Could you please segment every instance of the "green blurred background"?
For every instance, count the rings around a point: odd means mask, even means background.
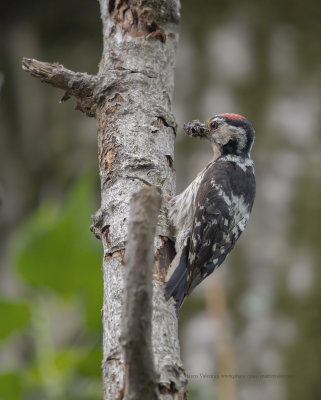
[[[251,400],[317,400],[321,392],[321,321],[320,236],[321,212],[320,57],[321,7],[316,0],[228,1],[182,0],[181,38],[178,50],[175,92],[173,110],[179,124],[195,118],[203,119],[220,112],[235,112],[247,115],[257,130],[257,139],[253,151],[256,167],[257,197],[249,226],[223,268],[206,280],[185,303],[181,313],[180,328],[182,355],[190,381],[190,399]],[[101,246],[89,231],[90,217],[99,207],[99,188],[95,121],[74,110],[73,100],[58,105],[62,93],[33,79],[21,70],[21,58],[25,56],[47,61],[59,61],[72,70],[96,73],[102,48],[101,27],[98,2],[91,0],[48,1],[30,0],[3,3],[0,18],[0,133],[0,330],[0,400],[36,399],[102,399],[100,371],[102,331],[100,315],[102,301]],[[180,128],[176,148],[177,190],[181,191],[210,159],[210,151],[205,144],[185,137]]]

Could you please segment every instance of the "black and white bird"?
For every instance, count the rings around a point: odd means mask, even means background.
[[[175,300],[178,312],[186,296],[190,294],[197,285],[217,268],[221,265],[234,246],[241,233],[246,227],[253,204],[255,195],[255,181],[253,163],[250,155],[255,136],[255,132],[251,123],[243,116],[231,113],[217,115],[209,119],[204,123],[193,121],[183,126],[185,131],[189,136],[205,138],[212,144],[215,159],[206,166],[184,192],[169,201],[169,216],[176,239],[175,245],[177,253],[169,269],[166,279],[165,295],[168,300],[172,295]]]

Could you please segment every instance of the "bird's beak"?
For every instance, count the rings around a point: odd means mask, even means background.
[[[185,131],[187,135],[194,137],[208,138],[209,130],[206,125],[206,124],[197,120],[195,120],[184,124],[184,131]]]

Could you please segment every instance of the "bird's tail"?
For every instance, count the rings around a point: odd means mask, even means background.
[[[175,299],[176,303],[176,309],[177,314],[186,296],[185,291],[186,282],[187,276],[187,267],[188,255],[189,243],[187,243],[178,257],[178,264],[167,283],[165,289],[165,296],[167,301],[171,296]],[[176,256],[171,264],[177,262]]]

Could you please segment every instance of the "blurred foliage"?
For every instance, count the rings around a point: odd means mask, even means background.
[[[6,400],[6,399],[15,400],[20,400],[22,397],[22,390],[21,379],[20,375],[12,373],[4,373],[0,374],[0,398]]]
[[[307,294],[299,299],[287,293],[285,277],[281,280],[277,306],[279,312],[283,312],[297,321],[299,332],[297,339],[287,352],[287,368],[295,377],[288,382],[289,399],[301,398],[312,399],[318,398],[321,392],[320,370],[321,350],[320,334],[321,330],[321,300],[319,283],[321,282],[321,268],[315,268],[315,284]],[[290,237],[294,247],[305,245],[311,256],[321,260],[321,253],[319,225],[316,221],[321,221],[321,186],[319,180],[320,160],[313,164],[313,168],[303,171],[298,183],[301,188],[292,202],[293,214],[297,216],[293,221],[290,230]]]
[[[20,329],[26,325],[29,320],[30,316],[29,308],[27,304],[6,301],[0,300],[0,320],[3,321],[5,320],[6,322],[0,325],[0,340],[4,339],[8,336],[15,331]]]
[[[63,210],[58,219],[55,213],[55,206],[48,204],[42,204],[36,214],[32,215],[20,230],[15,251],[15,263],[21,276],[31,285],[47,287],[63,296],[69,296],[82,291],[88,300],[86,308],[86,319],[88,327],[96,329],[102,326],[99,321],[97,325],[97,318],[93,317],[102,304],[101,291],[97,290],[97,285],[101,280],[101,269],[96,267],[101,264],[101,258],[100,245],[89,231],[88,226],[90,222],[90,198],[93,192],[93,185],[90,185],[91,177],[82,177],[66,197]]]
[[[320,233],[319,228],[319,224],[315,221],[321,221],[321,204],[320,200],[321,196],[320,174],[321,164],[321,160],[320,160],[307,167],[302,173],[298,180],[298,185],[301,189],[294,199],[292,207],[294,216],[296,215],[290,230],[290,235],[292,240],[295,245],[302,243],[307,246],[318,255],[318,258],[321,259]]]
[[[17,365],[13,365],[9,371],[0,371],[0,399],[11,400],[23,398],[38,399],[101,399],[101,377],[100,364],[102,359],[101,340],[101,321],[100,310],[102,302],[101,260],[102,256],[101,243],[89,232],[90,216],[93,210],[93,188],[95,181],[92,175],[86,174],[79,177],[68,193],[62,207],[47,200],[40,204],[38,209],[29,216],[15,234],[11,244],[11,258],[21,282],[23,295],[17,300],[0,300],[0,319],[7,322],[0,326],[1,347],[12,347],[16,346],[23,350],[17,356]]]
[[[193,381],[192,380],[189,384],[188,398],[191,400],[219,400],[216,394],[208,387],[205,390],[201,388],[200,389],[200,385],[193,385]]]

